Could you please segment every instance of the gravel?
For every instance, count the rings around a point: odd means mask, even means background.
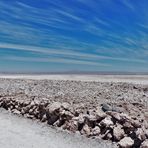
[[[68,102],[72,104],[81,104],[79,103],[85,104],[85,107],[92,107],[97,104],[102,104],[107,102],[111,103],[124,102],[135,103],[139,103],[147,107],[148,105],[148,85],[133,84],[118,82],[119,83],[109,82],[88,82],[74,81],[64,80],[66,81],[58,80],[43,80],[11,79],[0,79],[0,96],[9,96],[17,98],[15,99],[28,100],[34,98],[39,98],[37,99],[41,100],[45,98],[51,101]]]

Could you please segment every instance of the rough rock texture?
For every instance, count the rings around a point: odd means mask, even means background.
[[[134,142],[130,137],[125,137],[122,139],[121,140],[119,143],[119,146],[123,148],[129,148],[133,146]]]
[[[14,98],[9,97],[7,98],[1,98],[0,101],[0,106],[14,113],[14,114],[23,115],[23,116],[28,118],[40,120],[41,122],[45,122],[50,125],[57,127],[61,127],[63,129],[68,130],[75,133],[75,132],[79,132],[79,133],[88,137],[97,138],[101,138],[105,140],[110,140],[113,142],[117,142],[120,147],[133,147],[131,146],[138,147],[144,147],[147,143],[148,137],[147,133],[147,129],[144,124],[143,126],[143,121],[134,118],[134,119],[128,115],[124,113],[119,113],[114,111],[104,112],[104,111],[100,105],[100,109],[98,109],[99,107],[98,106],[92,110],[87,110],[87,113],[83,112],[83,109],[79,110],[79,114],[74,108],[75,107],[71,105],[67,102],[62,103],[58,102],[48,102],[46,99],[39,102],[35,100],[29,101],[31,102],[24,101],[19,102],[19,100],[15,100]],[[136,126],[134,126],[135,124],[136,122]]]
[[[118,126],[114,127],[113,131],[113,135],[115,139],[115,140],[119,141],[120,140],[124,137],[125,134],[123,128],[122,130],[122,125],[118,124],[116,125]]]
[[[142,143],[140,148],[148,148],[148,139],[146,140]]]
[[[16,114],[21,115],[28,118],[39,120],[53,126],[62,128],[63,129],[79,133],[88,137],[97,138],[107,140],[118,143],[118,146],[123,147],[143,147],[147,146],[148,134],[148,111],[147,107],[148,97],[148,86],[135,85],[131,84],[121,83],[103,83],[95,82],[61,81],[56,81],[44,80],[40,81],[30,80],[16,80],[0,79],[0,106]]]

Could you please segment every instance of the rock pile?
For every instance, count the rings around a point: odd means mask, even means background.
[[[0,97],[0,106],[16,114],[22,115],[28,118],[40,120],[42,122],[46,122],[50,125],[57,127],[61,127],[61,128],[72,132],[76,132],[80,134],[84,135],[88,137],[103,139],[112,141],[117,143],[119,147],[123,148],[138,147],[144,148],[148,148],[148,121],[140,120],[136,117],[131,117],[124,113],[119,110],[112,108],[106,104],[95,108],[86,112],[82,110],[78,110],[68,103],[64,102],[65,103],[57,102],[50,102],[46,99],[41,101],[36,100],[28,101],[22,101],[9,97]]]

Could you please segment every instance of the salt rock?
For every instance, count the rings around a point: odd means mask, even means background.
[[[100,136],[102,139],[109,140],[113,137],[112,136],[109,129],[108,130],[107,129],[103,135],[102,132]]]
[[[34,119],[34,116],[29,114],[25,114],[24,117],[32,119]]]
[[[29,115],[30,113],[32,115],[34,112],[33,108],[32,110],[31,108],[29,111]]]
[[[30,108],[28,107],[30,106],[27,106],[23,108],[23,112],[26,113],[28,113]]]
[[[48,98],[43,98],[41,99],[42,101],[47,103],[49,100]]]
[[[66,102],[63,102],[61,105],[64,109],[69,110],[70,110],[70,104]]]
[[[10,108],[11,111],[14,107],[13,106],[13,105],[10,105],[9,109]]]
[[[137,120],[132,120],[132,125],[136,128],[140,128],[141,127],[141,123]]]
[[[75,132],[78,130],[78,122],[76,121],[72,121],[72,119],[70,123],[71,125],[70,131]]]
[[[108,140],[112,139],[112,134],[111,133],[107,133],[106,138],[106,140]]]
[[[86,124],[83,126],[82,132],[81,130],[81,133],[87,135],[88,137],[91,133],[90,127]]]
[[[78,122],[77,121],[69,120],[71,121],[66,121],[64,125],[61,126],[63,127],[61,128],[66,129],[72,132],[76,132],[78,129]]]
[[[109,117],[107,117],[100,122],[100,126],[101,125],[108,127],[115,124],[113,122],[111,119],[111,117],[107,116]]]
[[[37,105],[41,104],[40,103],[40,101],[36,99],[35,101],[34,99],[34,104]]]
[[[35,104],[34,100],[33,102],[32,100],[30,103],[31,106],[34,106]]]
[[[133,140],[129,137],[123,137],[125,138],[121,139],[119,143],[118,143],[121,148],[131,148],[133,146],[134,142],[134,140]]]
[[[56,102],[52,103],[52,104],[48,106],[48,111],[46,111],[47,122],[49,125],[53,125],[59,118],[60,116],[60,112],[59,111],[61,107],[61,103],[57,102]]]
[[[141,148],[148,148],[148,139],[144,141],[143,142],[140,147]]]
[[[15,108],[18,109],[20,107],[17,105],[15,105]]]
[[[42,117],[41,122],[45,122],[47,119],[47,117],[45,113]]]
[[[128,131],[133,131],[135,129],[131,123],[130,121],[126,121],[123,125],[124,129],[126,129]]]
[[[142,141],[146,139],[146,136],[142,128],[138,128],[135,133],[136,133],[137,138],[138,138]]]
[[[15,109],[11,111],[15,114],[16,114],[20,115],[21,113],[19,110]]]
[[[69,120],[73,117],[73,114],[70,112],[66,110],[62,110],[60,113],[61,117],[66,119]]]
[[[98,126],[94,126],[96,127],[92,129],[92,135],[94,136],[98,136],[100,133],[101,132],[99,127]]]
[[[53,126],[60,127],[61,121],[59,118],[56,122],[54,122]]]
[[[97,120],[96,116],[92,115],[88,115],[85,117],[88,121],[93,122]]]
[[[145,134],[148,138],[148,129],[145,129]]]
[[[79,124],[83,124],[85,121],[84,115],[83,114],[79,114],[78,118],[78,122]]]
[[[121,113],[120,116],[121,119],[119,119],[123,122],[126,121],[130,121],[131,119],[127,114],[123,113]]]
[[[111,116],[115,119],[119,121],[121,120],[120,113],[114,112],[108,111],[110,112],[106,112],[107,114]]]
[[[144,122],[143,123],[145,128],[148,129],[148,121],[144,120]]]
[[[100,108],[97,108],[95,113],[96,115],[97,120],[101,120],[107,116]]]
[[[49,105],[48,109],[49,107],[49,112],[52,113],[60,109],[62,104],[59,102],[55,102],[53,103],[50,105]]]
[[[90,127],[94,128],[95,124],[97,120],[96,116],[92,115],[85,115],[85,123]]]
[[[115,128],[114,126],[113,133],[113,135],[115,139],[119,141],[120,140],[124,137],[124,133],[125,135],[123,128],[122,130],[122,126],[118,124]]]

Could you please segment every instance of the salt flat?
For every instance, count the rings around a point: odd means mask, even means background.
[[[91,113],[93,113],[96,118],[97,109],[103,104],[111,106],[111,111],[115,110],[125,114],[131,117],[139,123],[138,127],[148,128],[148,76],[116,75],[77,75],[0,75],[0,106],[14,113],[20,114],[26,117],[39,120],[44,122],[46,121],[50,125],[71,131],[76,131],[80,134],[85,135],[93,135],[94,126],[102,130],[102,124],[89,124],[80,128],[75,127],[73,123],[78,115],[81,117],[82,114],[87,115],[91,119]],[[24,148],[38,147],[59,148],[67,147],[72,148],[94,147],[95,148],[96,144],[92,142],[88,143],[79,136],[79,139],[72,134],[65,136],[64,132],[60,134],[54,130],[45,128],[41,126],[33,121],[24,119],[15,119],[11,116],[1,113],[0,114],[0,129],[2,133],[0,137],[0,147],[4,145],[9,138],[10,140],[5,148],[9,148],[11,144],[13,147]],[[54,103],[54,107],[60,104],[59,114],[56,113],[56,120],[53,121],[51,117],[53,117],[55,112],[49,112],[53,107]],[[114,136],[110,130],[111,138],[110,138],[114,143]],[[60,106],[66,103],[66,107],[64,109]],[[103,130],[102,132],[101,130],[100,137],[104,136]],[[137,139],[132,137],[137,145]],[[66,122],[63,113],[66,113]],[[138,144],[139,147],[143,141],[140,141]],[[95,117],[92,121],[98,121]],[[14,140],[16,145],[17,146],[12,145]],[[65,121],[60,123],[61,118]],[[108,138],[106,134],[104,138]],[[29,137],[33,137],[31,141]],[[137,128],[135,128],[135,133]],[[129,136],[131,136],[129,131]],[[134,124],[134,122],[130,121]]]
[[[27,79],[42,80],[46,79],[51,80],[66,80],[83,81],[87,81],[104,82],[124,82],[136,84],[148,84],[148,75],[80,75],[76,74],[68,75],[63,74],[61,75],[57,74],[59,75],[21,75],[17,74],[13,75],[7,75],[9,74],[5,75],[1,74],[0,77],[0,78],[4,78],[19,79]]]

